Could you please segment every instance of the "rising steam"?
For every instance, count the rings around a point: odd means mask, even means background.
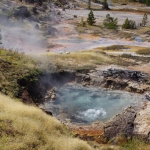
[[[39,13],[38,16],[32,14],[31,17],[27,18],[18,18],[14,17],[13,12],[14,14],[14,10],[16,11],[18,7],[18,3],[17,6],[17,7],[11,4],[13,6],[6,6],[8,5],[7,3],[5,7],[1,1],[0,3],[0,26],[2,38],[2,41],[1,39],[2,44],[0,46],[6,49],[17,50],[15,51],[24,52],[31,52],[29,53],[35,52],[33,53],[38,52],[45,51],[47,46],[47,36],[55,36],[55,34],[56,30],[51,23],[52,21],[53,23],[54,13],[46,13],[48,12]],[[10,8],[9,12],[8,13],[8,8]],[[37,19],[41,17],[41,19]],[[20,6],[23,7],[25,6]],[[35,18],[35,22],[34,20]]]

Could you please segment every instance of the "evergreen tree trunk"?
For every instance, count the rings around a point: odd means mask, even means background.
[[[88,9],[91,9],[91,0],[88,0]]]
[[[103,4],[102,9],[109,10],[110,8],[108,6],[107,0],[104,0],[102,4],[102,6]]]

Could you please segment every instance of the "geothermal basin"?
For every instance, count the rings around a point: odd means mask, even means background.
[[[117,114],[122,112],[123,110],[129,106],[137,106],[137,107],[141,106],[145,99],[143,95],[136,94],[123,91],[120,91],[116,90],[112,91],[107,89],[98,88],[90,87],[84,87],[80,85],[66,85],[58,89],[57,93],[57,97],[54,101],[48,100],[43,104],[45,109],[51,111],[53,114],[53,116],[59,119],[63,122],[68,122],[86,124],[90,124],[96,121],[100,121],[105,122],[107,121]]]

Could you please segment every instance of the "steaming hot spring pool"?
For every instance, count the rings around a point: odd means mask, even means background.
[[[82,123],[89,124],[96,121],[103,121],[103,122],[107,121],[111,118],[117,114],[122,112],[126,107],[133,105],[140,106],[144,100],[144,96],[137,94],[127,92],[123,91],[111,91],[107,89],[95,88],[79,86],[80,85],[68,85],[60,88],[57,92],[57,99],[53,101],[47,101],[43,104],[46,110],[50,110],[53,114],[53,116],[54,116],[62,121],[64,121],[68,120],[74,123]]]

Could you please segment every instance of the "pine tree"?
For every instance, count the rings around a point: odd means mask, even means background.
[[[142,26],[145,27],[147,25],[148,21],[148,17],[146,13],[145,13],[142,20]]]
[[[122,26],[123,29],[130,29],[129,21],[127,17],[126,19]]]
[[[92,9],[88,15],[87,22],[89,25],[92,25],[96,23],[94,15]]]

